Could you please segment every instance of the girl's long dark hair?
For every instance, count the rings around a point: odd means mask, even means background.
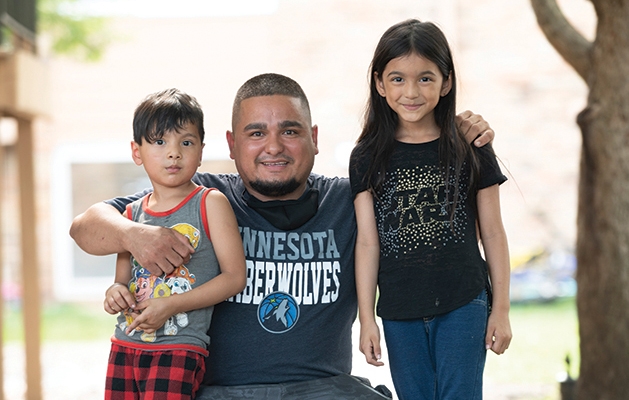
[[[384,33],[376,47],[370,68],[370,92],[364,118],[363,130],[357,141],[355,152],[360,157],[370,157],[370,162],[365,177],[368,189],[377,197],[382,190],[387,166],[396,144],[395,137],[398,126],[398,115],[388,105],[386,99],[377,92],[377,76],[382,79],[385,66],[393,59],[407,55],[416,54],[436,64],[445,81],[449,76],[452,81],[451,89],[447,95],[441,97],[434,111],[435,122],[440,129],[439,158],[449,200],[453,203],[451,210],[451,221],[454,216],[454,212],[459,193],[459,181],[463,164],[467,158],[471,164],[472,172],[470,188],[474,187],[478,174],[478,164],[470,146],[462,135],[457,131],[455,123],[456,107],[456,77],[451,52],[447,40],[441,30],[433,23],[410,19],[392,26]],[[454,174],[454,181],[450,178]]]

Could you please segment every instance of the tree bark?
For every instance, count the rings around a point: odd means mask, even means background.
[[[564,58],[585,79],[589,89],[588,103],[577,119],[583,138],[580,166],[579,199],[577,222],[577,305],[579,321],[581,364],[577,392],[579,400],[599,399],[604,400],[626,399],[629,393],[629,23],[629,0],[592,0],[598,19],[596,40],[584,51],[582,46],[575,50],[565,49],[575,29],[563,27],[556,14],[559,10],[554,0],[532,0],[540,26],[550,42]],[[545,15],[551,7],[551,2],[557,10]],[[542,24],[554,26],[554,29],[543,28]]]

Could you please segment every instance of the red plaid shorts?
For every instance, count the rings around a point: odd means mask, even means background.
[[[105,392],[105,400],[156,400],[160,399],[187,400],[193,399],[203,379],[205,371],[205,363],[204,356],[196,352],[183,350],[149,351],[138,350],[112,343],[107,372]]]

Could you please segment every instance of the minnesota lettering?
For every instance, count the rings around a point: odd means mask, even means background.
[[[298,304],[309,305],[330,303],[336,301],[340,287],[339,276],[341,272],[340,257],[333,230],[317,232],[271,232],[252,230],[248,226],[240,229],[242,235],[247,267],[247,287],[240,293],[227,301],[248,304],[258,304],[269,294],[275,292],[284,292],[292,295]]]

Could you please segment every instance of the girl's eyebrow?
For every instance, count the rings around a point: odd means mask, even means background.
[[[420,71],[419,75],[430,75],[437,76],[437,74],[431,70]],[[396,75],[405,75],[405,74],[399,71],[397,71],[393,70],[395,71],[390,71],[387,75],[387,76]]]

